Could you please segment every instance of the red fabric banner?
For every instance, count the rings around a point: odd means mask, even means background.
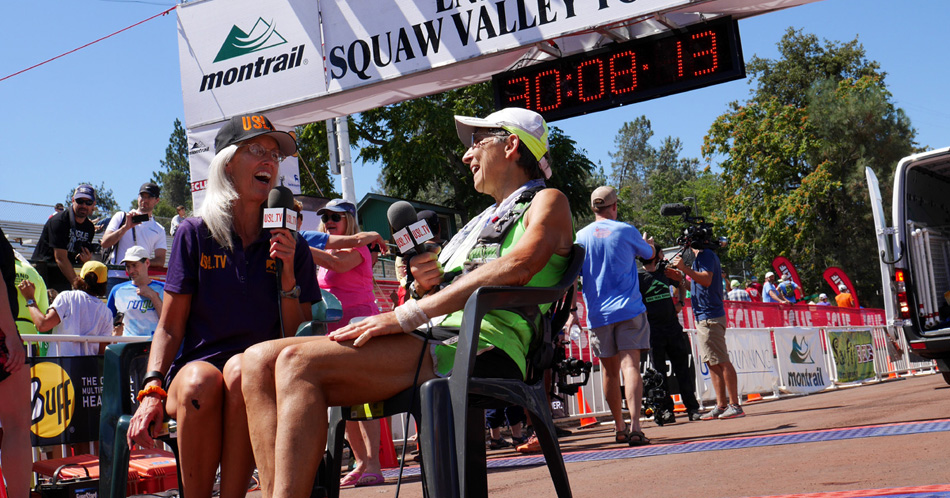
[[[773,259],[772,266],[777,274],[790,277],[795,284],[799,287],[795,291],[795,296],[797,300],[802,300],[802,293],[801,289],[802,285],[796,269],[789,259],[783,256],[777,256]]]
[[[855,307],[859,307],[859,301],[853,285],[846,273],[840,267],[829,267],[822,273],[825,280],[832,288],[835,295],[840,294],[839,288],[839,284],[844,284],[851,295],[855,305]]]

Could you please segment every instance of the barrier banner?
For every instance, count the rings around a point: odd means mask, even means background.
[[[837,376],[837,382],[842,383],[858,382],[868,379],[875,378],[874,361],[874,355],[871,330],[862,330],[858,331],[826,331],[831,349]]]
[[[31,440],[33,446],[80,443],[99,440],[99,423],[102,385],[101,380],[102,356],[28,358],[31,364],[31,401],[32,413]]]
[[[811,393],[823,390],[831,385],[831,379],[827,371],[827,363],[824,355],[820,329],[814,328],[792,327],[773,328],[774,341],[780,374],[780,386],[783,391],[791,393]]]
[[[836,306],[819,306],[800,303],[793,305],[771,303],[726,301],[725,304],[728,328],[760,328],[798,326],[807,327],[868,326],[885,326],[885,310],[874,309],[840,308]],[[685,328],[696,328],[691,308],[687,305],[683,311],[682,320]]]
[[[827,283],[831,286],[835,295],[840,293],[838,286],[841,284],[845,285],[851,295],[856,308],[860,306],[858,302],[857,294],[853,285],[846,273],[840,267],[828,267],[823,273],[823,277]]]
[[[790,277],[795,284],[797,284],[799,288],[795,289],[795,297],[798,301],[802,299],[801,282],[796,269],[789,259],[783,256],[778,256],[773,259],[772,266],[778,274]]]
[[[772,392],[778,387],[779,375],[774,360],[770,332],[766,329],[729,329],[726,333],[726,341],[730,359],[737,373],[739,394]],[[697,396],[704,400],[713,400],[715,397],[708,366],[697,359]],[[695,330],[690,332],[694,358],[700,358]]]

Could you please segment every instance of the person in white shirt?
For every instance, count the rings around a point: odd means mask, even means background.
[[[182,204],[176,207],[177,214],[172,218],[170,228],[170,235],[174,235],[176,232],[178,227],[183,220],[187,217],[187,213],[185,208]],[[298,229],[299,232],[299,226]]]
[[[107,306],[114,315],[124,313],[123,323],[125,336],[140,336],[151,337],[157,327],[162,308],[164,291],[164,284],[151,279],[148,274],[150,264],[147,251],[142,246],[132,246],[127,251],[122,261],[126,268],[130,281],[117,285],[111,289],[107,302]]]
[[[121,260],[128,248],[141,245],[148,252],[153,267],[164,267],[167,247],[167,239],[164,227],[156,221],[152,215],[153,210],[160,200],[160,188],[155,183],[147,182],[141,186],[137,200],[138,209],[128,212],[118,211],[112,218],[101,240],[102,249],[114,248],[105,264],[116,265],[108,271],[108,281],[106,292],[109,293],[113,287],[128,280],[126,273],[123,269],[114,267],[122,265]],[[148,217],[142,221],[138,217]]]
[[[35,286],[28,280],[22,281],[18,287],[25,298],[37,331],[42,332],[53,330],[53,335],[110,336],[112,332],[112,314],[103,302],[96,296],[104,294],[107,277],[107,268],[99,261],[88,261],[83,266],[78,277],[73,282],[73,289],[59,293],[50,308],[45,313],[37,307],[35,299]],[[99,354],[106,347],[104,343],[52,342],[46,356],[78,356]]]

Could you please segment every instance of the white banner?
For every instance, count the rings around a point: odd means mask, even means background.
[[[771,338],[769,329],[727,329],[726,341],[730,359],[737,373],[738,383],[738,394],[764,393],[776,391],[779,379],[773,356]],[[709,372],[709,367],[702,362],[695,330],[690,330],[694,358],[697,358],[697,396],[704,400],[716,400]]]
[[[687,4],[688,0],[549,0],[542,1],[510,0],[485,1],[455,0],[382,1],[377,0],[323,0],[322,4],[330,92],[345,90],[494,53],[510,50],[599,26],[607,25]]]
[[[832,385],[832,381],[821,335],[820,329],[814,328],[790,327],[773,328],[774,339],[780,375],[780,387],[784,392],[795,393],[810,393],[820,391]]]
[[[187,3],[178,6],[178,33],[185,120],[188,127],[220,121],[235,115],[264,110],[296,103],[325,94],[326,86],[316,2],[297,0],[230,0]]]
[[[206,126],[191,130],[187,130],[188,150],[190,167],[192,200],[195,212],[203,202],[210,164],[214,157],[214,139],[223,122],[214,125]],[[278,185],[282,184],[290,189],[295,194],[300,194],[300,188],[299,165],[296,157],[288,157],[280,163],[279,170]],[[285,131],[291,130],[275,124],[276,128]]]

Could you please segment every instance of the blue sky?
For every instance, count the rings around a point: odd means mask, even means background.
[[[175,118],[183,119],[175,16],[173,12],[0,83],[0,107],[4,116],[2,130],[6,146],[0,157],[0,200],[46,203],[59,202],[79,181],[104,182],[124,208],[135,197],[139,185],[160,167]],[[941,49],[950,45],[950,3],[945,0],[825,0],[740,21],[744,56],[777,57],[776,44],[789,25],[830,40],[847,41],[858,35],[870,58],[881,63],[896,104],[907,112],[918,132],[918,144],[934,147],[950,146],[950,101],[946,58]],[[155,15],[175,4],[168,0],[30,0],[6,4],[0,70],[1,78]],[[576,140],[594,162],[609,172],[615,135],[623,123],[645,114],[652,122],[657,146],[666,135],[681,138],[686,157],[699,157],[702,140],[713,120],[725,111],[729,102],[748,98],[748,80],[738,81],[553,123]],[[376,186],[378,167],[358,164],[353,170],[359,199]]]

